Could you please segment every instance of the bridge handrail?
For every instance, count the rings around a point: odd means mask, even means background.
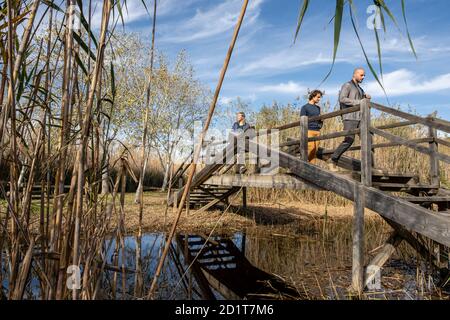
[[[402,118],[406,119],[413,122],[417,123],[449,133],[450,133],[450,122],[445,120],[434,117],[422,117],[410,114],[393,108],[387,107],[377,103],[372,102],[371,107],[380,111]]]

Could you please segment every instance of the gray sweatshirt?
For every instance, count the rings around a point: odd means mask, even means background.
[[[363,89],[357,84],[351,80],[343,85],[339,94],[339,98],[340,108],[343,109],[352,107],[360,105],[362,101],[365,97],[365,93]],[[360,112],[345,114],[342,116],[343,120],[360,120]]]

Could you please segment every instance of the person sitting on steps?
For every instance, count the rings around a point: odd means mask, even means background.
[[[360,85],[365,78],[365,70],[362,68],[356,68],[354,71],[352,80],[343,85],[339,94],[339,101],[341,110],[344,109],[359,106],[364,99],[371,99],[370,95],[365,93]],[[351,134],[345,137],[344,141],[340,144],[331,157],[332,164],[336,165],[343,154],[353,145],[355,138],[355,134]],[[353,130],[360,127],[361,113],[359,112],[350,113],[342,115],[344,127],[344,131]]]

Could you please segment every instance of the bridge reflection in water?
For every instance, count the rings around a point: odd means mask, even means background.
[[[208,239],[207,237],[199,235],[177,235],[177,244],[182,249],[184,258],[196,279],[200,289],[203,299],[215,299],[214,290],[227,299],[301,299],[303,298],[296,289],[289,285],[281,278],[266,272],[256,267],[249,262],[245,256],[245,236],[241,239],[242,249],[238,249],[234,242],[230,239],[216,236]]]

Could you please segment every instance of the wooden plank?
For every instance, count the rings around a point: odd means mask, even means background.
[[[393,115],[399,117],[425,125],[445,132],[450,133],[450,124],[444,120],[438,119],[428,118],[424,118],[391,108],[375,103],[371,103],[372,107],[380,111],[388,113]]]
[[[358,134],[360,133],[360,129],[352,129],[354,130],[349,130],[333,133],[316,137],[312,137],[307,140],[310,142],[327,140],[341,137],[345,137],[345,136]]]
[[[299,141],[300,159],[306,161],[308,161],[308,117],[306,116],[302,116],[300,120],[300,137]]]
[[[401,121],[403,122],[398,122],[386,125],[378,126],[376,127],[381,130],[389,129],[398,128],[406,126],[408,126],[413,125],[418,123],[414,121]]]
[[[445,140],[437,138],[436,139],[437,143],[445,146],[450,148],[450,141]]]
[[[386,143],[372,144],[372,149],[386,148],[391,147],[402,146],[403,144],[404,143],[393,142],[390,142]],[[408,140],[412,143],[418,144],[423,143],[428,143],[433,141],[433,139],[427,138],[422,138],[418,139]],[[353,146],[348,149],[348,151],[356,151],[361,150],[361,146]],[[332,154],[335,152],[335,149],[331,150],[331,149],[327,150],[323,150],[323,155]]]
[[[381,136],[391,141],[397,142],[414,149],[419,152],[429,155],[432,155],[433,153],[429,148],[417,145],[418,144],[413,143],[408,140],[391,134],[375,128],[371,127],[371,131],[376,134]],[[438,152],[435,152],[435,157],[440,160],[447,163],[450,163],[450,156],[448,156]]]
[[[310,190],[323,190],[315,185],[308,182],[293,175],[282,174],[272,175],[236,175],[231,175],[213,176],[204,182],[204,185],[218,185],[240,187],[253,187],[258,188],[281,189]]]
[[[450,247],[450,219],[439,216],[429,210],[400,199],[372,187],[364,187],[364,192],[366,195],[366,207],[375,212],[402,225],[409,230],[417,232],[427,237],[445,245]],[[295,157],[281,151],[272,149],[271,152],[273,157],[279,157],[281,167],[288,168],[296,175],[304,180],[316,185],[323,189],[331,191],[349,200],[354,201],[354,191],[355,181],[328,171],[300,160]],[[263,145],[258,144],[263,154],[267,154],[267,147]],[[256,144],[252,140],[250,144]],[[256,150],[256,147],[250,148]]]
[[[430,202],[434,203],[441,202],[450,202],[450,197],[446,197],[434,196],[430,197],[426,196],[420,197],[408,196],[410,197],[401,197],[401,199],[402,199],[409,202],[417,203]]]
[[[308,142],[320,141],[343,137],[350,135],[358,134],[360,133],[360,129],[352,129],[354,130],[349,130],[338,132],[333,133],[316,137],[314,137],[308,138]],[[301,143],[300,140],[292,140],[287,142],[279,144],[279,147],[283,147],[297,145]]]
[[[328,113],[313,117],[309,117],[309,122],[315,121],[324,120],[337,117],[346,114],[357,112],[360,110],[360,106],[354,106],[356,107],[347,108],[340,110]],[[278,126],[274,128],[270,129],[267,130],[267,134],[271,133],[271,130],[276,130],[280,131],[292,128],[297,127],[300,125],[300,121],[295,121],[295,122],[284,125]]]
[[[399,246],[403,239],[398,233],[394,231],[383,246],[378,253],[367,266],[365,274],[364,287],[366,287],[373,281],[377,274],[389,259],[395,251],[398,246]]]

